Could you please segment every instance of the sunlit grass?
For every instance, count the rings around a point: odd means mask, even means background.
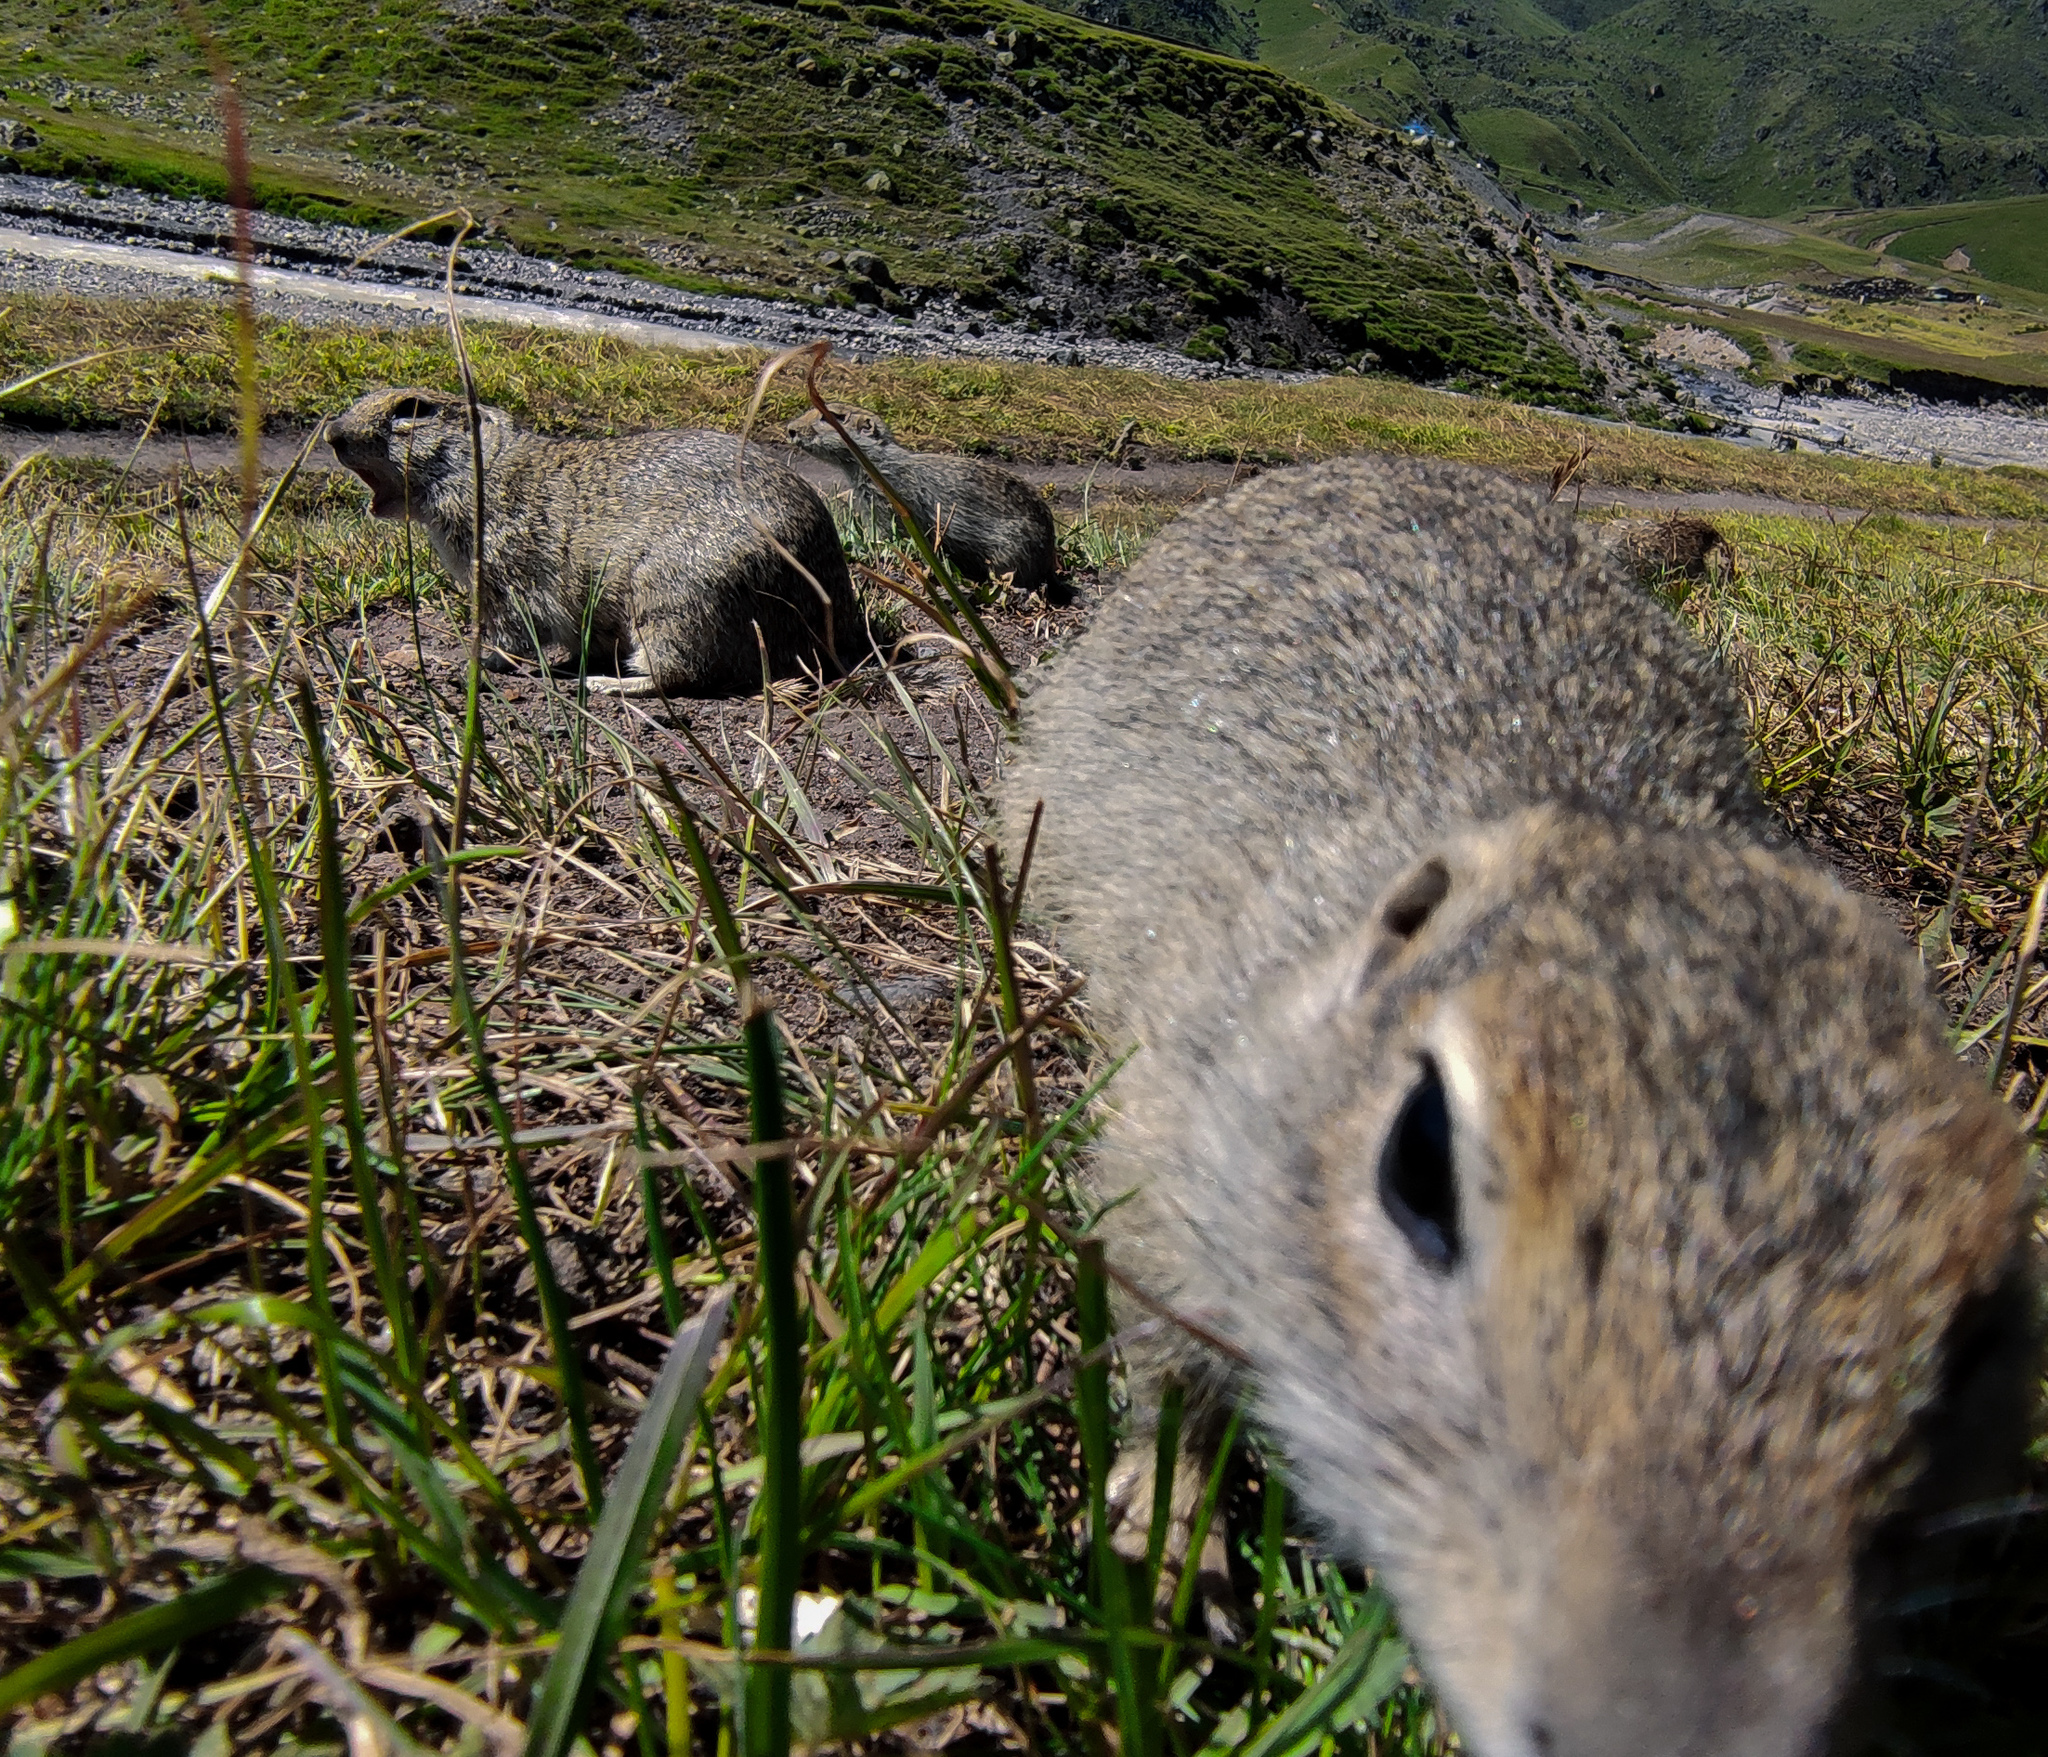
[[[890,360],[861,365],[828,364],[823,382],[831,395],[878,411],[908,445],[1041,461],[1097,462],[1132,439],[1158,457],[1272,465],[1366,450],[1441,456],[1544,478],[1589,441],[1593,450],[1575,481],[1640,488],[1757,494],[1806,503],[1917,513],[2026,518],[2048,517],[2048,478],[2026,470],[1942,470],[1833,455],[1778,453],[1613,423],[1596,427],[1521,404],[1452,395],[1388,377],[1337,377],[1299,383],[1177,380],[1124,370],[1059,368],[981,361]],[[165,432],[226,430],[237,407],[228,314],[196,301],[126,304],[39,297],[18,298],[0,321],[0,378],[112,347],[111,357],[51,379],[9,406],[19,417],[75,426],[153,422]],[[740,426],[759,362],[752,354],[711,356],[556,333],[481,325],[470,332],[480,395],[545,431],[614,432],[657,426]],[[268,419],[288,427],[311,426],[374,385],[409,383],[458,388],[443,338],[432,328],[379,330],[264,323],[257,362]],[[793,381],[770,395],[762,431],[803,406]]]
[[[1116,1383],[1088,1262],[1080,1155],[1120,1045],[1093,1043],[1076,981],[988,860],[999,712],[958,663],[916,649],[839,686],[659,715],[595,712],[564,682],[488,707],[465,846],[443,859],[461,753],[460,606],[403,528],[369,523],[347,486],[302,483],[255,535],[249,604],[196,633],[194,606],[236,556],[237,494],[218,480],[120,488],[96,471],[20,481],[0,514],[7,696],[0,708],[0,1076],[5,1637],[23,1696],[17,1749],[126,1730],[227,1751],[566,1749],[580,1735],[595,1753],[759,1750],[770,1677],[785,1674],[796,1740],[927,1746],[955,1738],[1096,1757],[1106,1733],[1148,1752],[1442,1753],[1449,1738],[1374,1587],[1289,1526],[1281,1475],[1247,1448],[1219,1484],[1254,1638],[1223,1654],[1150,1617],[1151,1581],[1091,1542]],[[1728,519],[1740,567],[1681,602],[1746,691],[1767,792],[1921,939],[1970,1053],[2039,1125],[2048,1000],[2021,938],[2046,863],[2040,527],[1980,535],[1880,518],[1856,526]],[[765,1160],[790,1172],[797,1471],[771,1506],[761,1420],[773,1371],[756,1179]],[[2041,1613],[2025,1592],[1955,1610],[1928,1643],[1966,1668]],[[666,1342],[722,1296],[735,1302],[700,1401],[661,1376]],[[1113,509],[1063,533],[1075,566],[1127,561],[1146,532]],[[793,1590],[799,1665],[746,1664],[766,1592]],[[857,564],[915,578],[897,533],[847,525]],[[561,1295],[580,1414],[543,1318],[543,1286]],[[576,1456],[597,1458],[613,1524],[596,1528]]]

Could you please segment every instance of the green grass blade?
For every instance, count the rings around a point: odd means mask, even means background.
[[[1239,1752],[1237,1757],[1300,1757],[1317,1746],[1329,1730],[1353,1724],[1374,1710],[1397,1686],[1410,1658],[1405,1643],[1390,1633],[1385,1616],[1372,1616],[1349,1636],[1330,1664],[1308,1689]]]
[[[530,1178],[493,1070],[485,1023],[476,1006],[464,956],[460,890],[453,872],[441,873],[442,916],[450,939],[448,964],[451,1008],[471,1054],[471,1071],[504,1157],[503,1176],[513,1198],[516,1223],[534,1275],[544,1331],[559,1373],[559,1390],[580,1485],[593,1515],[601,1514],[603,1490],[593,1442],[578,1348],[570,1327],[567,1307],[547,1249]]]
[[[1103,1249],[1099,1242],[1086,1241],[1078,1253],[1077,1320],[1084,1353],[1077,1390],[1076,1409],[1087,1481],[1093,1580],[1097,1608],[1108,1639],[1108,1654],[1123,1750],[1133,1757],[1144,1757],[1159,1747],[1157,1706],[1126,1636],[1134,1623],[1149,1617],[1149,1605],[1133,1612],[1129,1568],[1113,1548],[1109,1531],[1107,1488],[1111,1468],[1108,1360],[1104,1348],[1110,1333]],[[1186,1571],[1193,1573],[1193,1555]]]
[[[1199,1574],[1199,1560],[1220,1499],[1224,1478],[1240,1425],[1240,1415],[1233,1411],[1218,1445],[1203,1495],[1189,1534],[1187,1559],[1176,1587],[1170,1616],[1169,1633],[1176,1633],[1184,1627],[1191,1612]]]
[[[122,1617],[43,1654],[0,1679],[0,1714],[5,1714],[48,1693],[63,1691],[107,1665],[164,1650],[238,1618],[284,1592],[294,1582],[258,1566],[226,1575],[174,1598]]]
[[[1262,1679],[1270,1673],[1272,1663],[1273,1633],[1277,1621],[1282,1560],[1284,1555],[1286,1491],[1280,1475],[1269,1458],[1264,1469],[1263,1522],[1261,1553],[1261,1592],[1252,1647],[1252,1661]],[[1251,1704],[1251,1730],[1256,1733],[1270,1710],[1272,1698],[1270,1684],[1262,1684]]]
[[[213,659],[210,605],[197,597],[197,575],[193,575],[201,673],[252,886],[256,894],[269,971],[269,1012],[284,1019],[307,1136],[310,1208],[317,1221],[308,1228],[309,1291],[317,1309],[328,1315],[328,1297],[319,1224],[325,1193],[324,1094],[316,1075],[305,1015],[295,979],[268,837],[259,837],[247,789],[235,755],[236,740]],[[351,1443],[343,1400],[335,1382],[334,1362],[323,1345],[315,1351],[330,1428],[336,1444],[346,1451]],[[237,568],[247,559],[254,527],[245,517]]]
[[[800,1320],[796,1300],[796,1243],[789,1153],[762,1156],[755,1166],[759,1292],[767,1338],[768,1366],[760,1419],[764,1480],[758,1511],[759,1543],[757,1647],[781,1653],[792,1646],[795,1591],[802,1549]],[[772,1009],[755,1003],[738,926],[695,822],[670,782],[677,828],[700,886],[715,940],[726,958],[742,1016],[751,1109],[751,1139],[756,1143],[785,1141],[787,1129]],[[789,1674],[780,1668],[753,1667],[747,1675],[744,1739],[749,1757],[777,1757],[790,1746]]]
[[[98,351],[55,364],[9,382],[0,386],[0,401],[20,394],[65,374],[116,356],[141,351],[136,346]]]
[[[328,1017],[337,1089],[364,1239],[370,1254],[374,1278],[391,1327],[393,1351],[407,1380],[417,1381],[422,1370],[410,1293],[394,1258],[369,1143],[358,1074],[348,912],[350,895],[342,872],[339,819],[318,702],[310,678],[300,677],[298,687],[299,721],[311,764],[316,807],[319,874],[318,909]],[[324,1217],[313,1207],[308,1227],[309,1285],[325,1288],[324,1252],[315,1253]]]
[[[686,1440],[694,1427],[712,1355],[725,1332],[729,1295],[721,1292],[675,1341],[633,1433],[565,1609],[558,1644],[540,1683],[529,1725],[524,1757],[564,1757],[579,1736],[584,1709],[616,1646],[623,1613]]]
[[[794,1600],[802,1551],[800,1459],[802,1378],[791,1157],[787,1152],[761,1158],[755,1167],[759,1293],[765,1321],[768,1359],[766,1394],[760,1421],[765,1472],[760,1512],[758,1647],[787,1652],[793,1644]],[[780,1141],[787,1135],[772,1011],[751,1009],[745,1025],[754,1142]],[[746,1744],[751,1757],[782,1757],[791,1739],[789,1674],[777,1668],[754,1667],[748,1675]]]
[[[1143,1574],[1143,1588],[1148,1603],[1155,1590],[1169,1534],[1173,1478],[1178,1457],[1184,1400],[1183,1387],[1176,1381],[1170,1381],[1162,1397],[1155,1440],[1154,1499]]]

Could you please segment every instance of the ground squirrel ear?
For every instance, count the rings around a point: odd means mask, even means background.
[[[1381,923],[1388,931],[1403,940],[1412,939],[1449,893],[1451,882],[1450,871],[1441,858],[1431,856],[1403,879],[1381,909]]]
[[[1368,921],[1371,925],[1353,940],[1341,974],[1330,994],[1333,1004],[1346,1005],[1356,1001],[1416,937],[1452,890],[1450,867],[1441,856],[1431,855],[1402,875]]]

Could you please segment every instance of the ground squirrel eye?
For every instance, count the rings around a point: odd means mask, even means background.
[[[1407,877],[1382,909],[1382,921],[1387,930],[1403,939],[1413,938],[1450,890],[1450,875],[1442,860],[1432,858]]]
[[[1609,1229],[1604,1219],[1595,1218],[1586,1222],[1578,1233],[1580,1261],[1589,1298],[1597,1296],[1609,1250]]]
[[[439,405],[418,397],[408,397],[393,406],[388,412],[388,418],[394,421],[432,419],[440,413]]]
[[[1422,1260],[1432,1268],[1446,1273],[1455,1266],[1460,1252],[1456,1190],[1451,1149],[1451,1124],[1442,1083],[1434,1062],[1423,1061],[1420,1080],[1404,1102],[1381,1155],[1378,1187],[1383,1207]]]

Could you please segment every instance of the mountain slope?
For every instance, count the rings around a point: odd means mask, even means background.
[[[1396,124],[1417,113],[1493,157],[1530,199],[1693,203],[1760,215],[1813,206],[1878,207],[2035,192],[2048,187],[2048,0],[1637,0],[1557,0],[1549,12],[1526,0],[1246,0],[1219,25],[1220,0],[1178,10],[1180,0],[1073,0],[1088,16],[1258,56],[1375,119]]]
[[[657,273],[685,285],[905,308],[932,303],[974,316],[1157,340],[1206,358],[1331,367],[1369,353],[1390,366],[1538,397],[1589,402],[1630,369],[1531,245],[1490,223],[1437,162],[1280,74],[1006,1],[927,0],[913,11],[824,0],[649,0],[627,13],[595,0],[344,0],[218,0],[209,13],[251,114],[259,181],[268,202],[430,215],[460,198],[520,247]],[[201,58],[171,0],[136,0],[105,16],[66,0],[28,0],[0,32],[0,64],[16,68],[2,113],[30,126],[36,142],[13,149],[15,168],[217,191],[219,150]]]

